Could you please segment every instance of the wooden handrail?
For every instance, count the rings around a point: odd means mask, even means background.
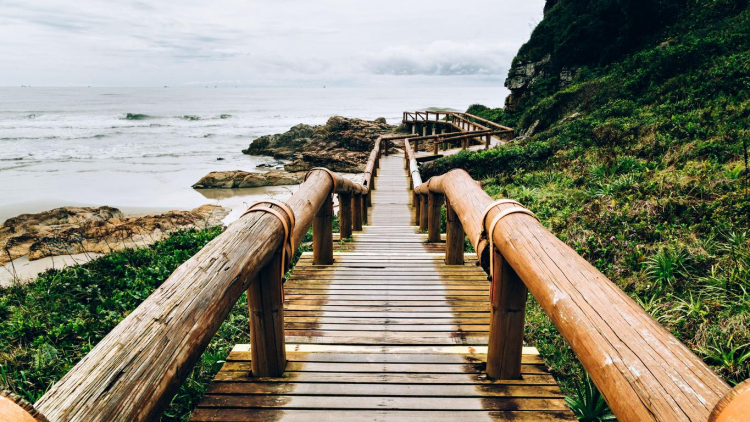
[[[258,285],[278,286],[279,292],[282,275],[279,254],[285,240],[284,225],[278,216],[264,212],[251,212],[242,216],[195,255],[175,270],[170,277],[96,345],[87,355],[35,403],[34,408],[51,421],[147,421],[156,419],[166,407],[243,292],[247,290],[251,316],[251,331],[255,345],[258,336],[269,335],[279,349],[277,362],[283,370],[286,360],[283,345],[283,303],[276,293],[259,292]],[[291,244],[295,250],[315,220],[318,234],[314,236],[314,244],[332,249],[330,222],[331,216],[326,207],[330,207],[332,192],[356,198],[366,207],[363,199],[369,192],[380,146],[378,137],[366,168],[369,172],[360,184],[323,169],[314,169],[286,203],[296,216]],[[254,293],[271,295],[277,308],[256,310],[269,315],[254,315],[253,303],[260,300]],[[277,333],[265,333],[268,318],[277,318]],[[284,216],[284,209],[276,205],[267,206]],[[261,347],[253,347],[255,369],[256,357]],[[320,233],[321,227],[329,232],[325,235]]]
[[[415,188],[415,193],[424,197],[431,194],[444,195],[459,218],[483,265],[487,268],[489,253],[487,232],[491,222],[504,212],[491,233],[495,249],[491,329],[488,356],[488,375],[492,365],[500,373],[514,372],[492,359],[512,359],[517,351],[493,350],[508,345],[498,341],[498,337],[511,334],[517,339],[524,320],[512,317],[522,311],[513,308],[520,298],[525,301],[525,287],[533,295],[566,340],[620,421],[706,421],[715,404],[729,392],[729,386],[703,362],[599,271],[541,225],[534,217],[521,212],[509,213],[520,207],[509,203],[492,206],[484,217],[483,211],[494,202],[464,170],[453,170],[443,175],[434,177]],[[515,276],[523,283],[514,283]]]

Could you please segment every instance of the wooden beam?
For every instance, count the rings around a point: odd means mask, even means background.
[[[286,366],[286,356],[284,330],[284,307],[282,289],[283,278],[281,249],[274,254],[273,258],[258,274],[255,282],[251,283],[247,292],[249,312],[252,360],[251,364],[253,377],[278,377],[282,375]],[[113,420],[121,420],[119,417]]]
[[[339,194],[339,212],[340,234],[340,239],[348,239],[352,237],[352,207],[351,196],[353,195],[347,194]]]
[[[315,214],[313,225],[313,260],[316,265],[331,265],[333,262],[333,246],[332,229],[333,207],[332,195],[328,195],[322,205]]]
[[[441,240],[440,226],[441,220],[441,210],[443,202],[443,195],[437,194],[432,192],[428,194],[428,242],[440,242]]]
[[[446,197],[446,250],[445,263],[448,265],[464,265],[464,244],[465,234],[462,225],[449,200]]]
[[[420,222],[419,227],[420,225],[420,230],[427,230],[428,226],[429,202],[427,193],[420,196]]]
[[[356,194],[351,196],[352,202],[352,208],[353,212],[352,213],[353,231],[362,231],[363,228],[362,223],[362,203],[361,196]]]
[[[490,335],[488,344],[487,367],[487,374],[490,378],[504,380],[519,379],[521,372],[521,362],[527,293],[527,288],[500,253],[495,249],[492,269],[491,300]]]

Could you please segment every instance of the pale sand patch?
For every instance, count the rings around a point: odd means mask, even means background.
[[[61,269],[67,266],[85,263],[104,255],[97,253],[85,253],[80,254],[66,255],[42,258],[32,261],[28,261],[28,255],[18,258],[13,261],[8,263],[0,268],[0,287],[9,287],[14,281],[22,283],[26,283],[32,281],[39,274],[51,268]]]

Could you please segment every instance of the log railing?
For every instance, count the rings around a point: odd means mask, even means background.
[[[402,122],[406,127],[408,131],[425,136],[434,135],[456,131],[461,132],[478,132],[489,131],[493,132],[490,136],[500,139],[512,140],[514,136],[514,130],[509,127],[501,125],[480,117],[467,113],[440,111],[416,111],[416,112],[403,112]],[[476,139],[479,144],[484,143],[486,148],[490,146],[489,137],[486,137],[484,142],[478,135]]]
[[[350,236],[352,230],[360,230],[367,213],[367,199],[374,188],[374,177],[377,170],[381,142],[378,138],[368,160],[362,183],[357,183],[324,169],[312,169],[299,188],[285,204],[271,201],[261,204],[264,211],[249,211],[180,267],[138,307],[120,323],[34,405],[34,409],[51,421],[148,421],[157,419],[187,376],[243,292],[247,291],[250,318],[252,373],[256,376],[281,376],[286,364],[283,324],[283,276],[289,262],[289,249],[295,251],[312,224],[313,230],[313,258],[316,265],[333,263],[332,215],[332,194],[339,194],[342,240]]]
[[[414,204],[420,228],[428,230],[428,240],[439,241],[440,203],[447,207],[446,264],[463,264],[464,232],[477,252],[479,262],[491,275],[492,283],[490,287],[491,313],[486,375],[496,379],[514,379],[520,376],[525,307],[528,291],[533,295],[570,346],[620,421],[707,421],[712,411],[711,420],[742,420],[730,418],[749,414],[750,386],[746,384],[730,392],[729,386],[702,361],[599,271],[541,225],[532,213],[514,201],[494,201],[464,170],[454,170],[422,183],[412,148],[407,140],[405,159],[414,190]]]

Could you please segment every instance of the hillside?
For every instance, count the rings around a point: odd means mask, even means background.
[[[750,377],[750,243],[747,237],[750,219],[748,152],[750,120],[750,12],[746,1],[730,0],[666,1],[548,0],[545,16],[513,62],[506,84],[513,91],[503,110],[474,105],[468,111],[517,128],[520,135],[514,144],[478,153],[463,153],[437,161],[423,169],[424,178],[458,167],[468,170],[492,196],[515,198],[531,208],[551,230],[617,284],[732,384]],[[539,307],[531,304],[527,318],[526,340],[537,346],[570,393],[584,377],[572,353]]]

